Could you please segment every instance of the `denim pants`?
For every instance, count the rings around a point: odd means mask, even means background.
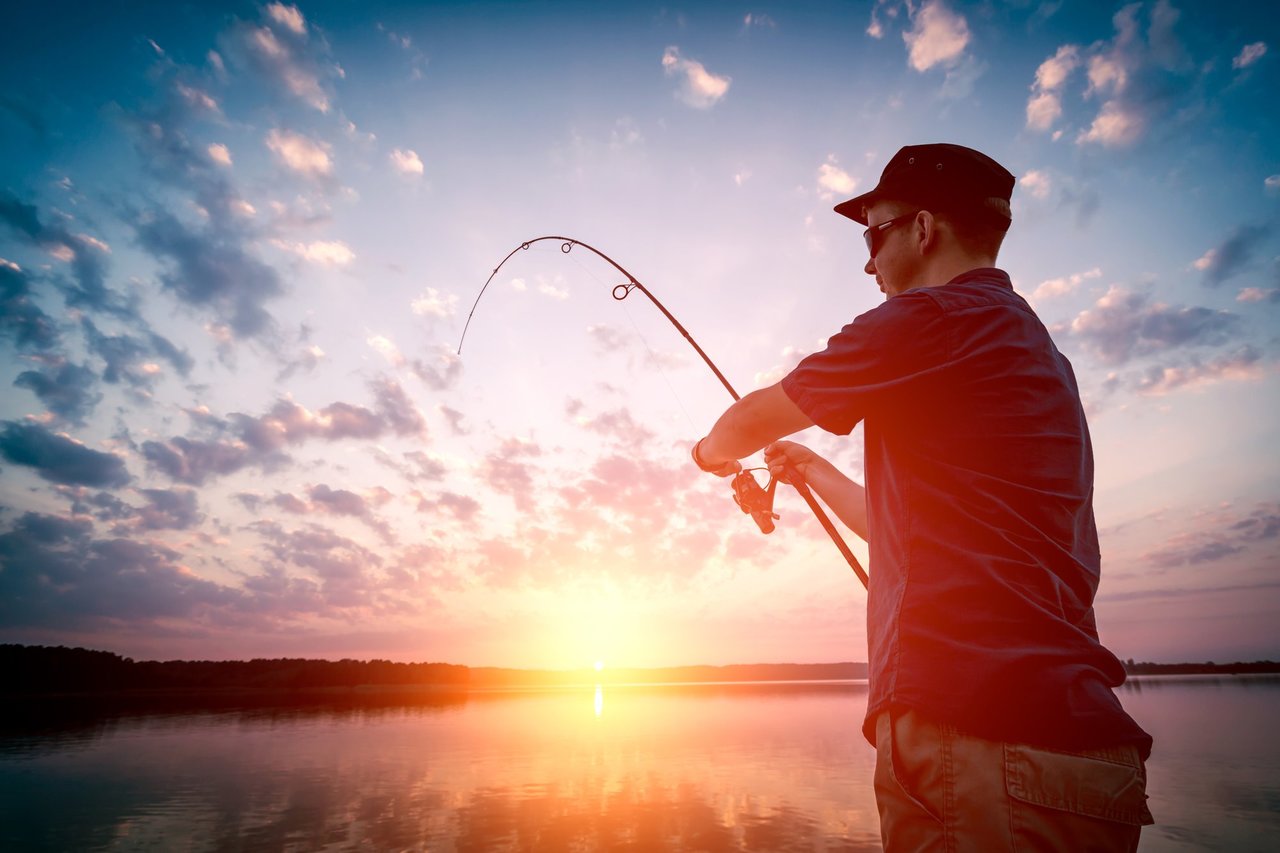
[[[1146,805],[1144,765],[1135,746],[1123,746],[1075,751],[1050,750],[1021,744],[990,741],[958,732],[953,726],[934,723],[915,711],[897,709],[881,713],[876,720],[877,758],[874,783],[885,852],[930,851],[998,853],[1002,851],[1136,851],[1142,826],[1154,822]]]

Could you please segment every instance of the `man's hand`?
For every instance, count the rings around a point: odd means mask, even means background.
[[[824,459],[803,445],[789,441],[777,441],[764,448],[764,458],[771,475],[783,482],[790,482],[785,475],[787,468],[793,469],[806,483],[809,477],[809,466],[815,463],[822,463]]]
[[[719,463],[708,463],[700,456],[699,449],[703,440],[699,440],[693,447],[691,453],[694,462],[700,470],[722,478],[733,476],[742,470],[741,464],[736,460],[730,460]]]

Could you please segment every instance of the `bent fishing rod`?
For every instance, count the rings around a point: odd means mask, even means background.
[[[477,296],[467,317],[457,350],[460,356],[465,337],[480,300],[500,269],[518,252],[527,250],[534,244],[545,241],[561,241],[561,251],[567,255],[576,246],[580,246],[607,262],[628,280],[612,288],[612,297],[621,302],[637,289],[647,297],[690,344],[736,402],[742,398],[706,353],[687,330],[653,294],[631,273],[603,252],[577,239],[558,235],[547,235],[524,241],[509,253],[494,269]],[[773,522],[778,516],[771,511],[777,480],[772,474],[767,487],[762,489],[748,468],[737,473],[732,483],[735,501],[745,514],[750,514],[762,533],[769,534],[774,528]],[[784,481],[792,485],[805,501],[863,585],[868,587],[868,576],[800,475],[793,469],[786,469]]]

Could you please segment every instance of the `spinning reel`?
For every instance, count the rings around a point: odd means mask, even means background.
[[[762,533],[769,534],[776,528],[773,522],[781,517],[772,510],[777,481],[776,477],[770,476],[767,487],[762,488],[751,472],[755,470],[768,470],[761,467],[741,470],[732,480],[734,500],[744,513],[750,514]]]

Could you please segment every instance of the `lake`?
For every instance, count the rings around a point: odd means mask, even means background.
[[[871,851],[881,849],[871,781],[875,754],[858,729],[866,704],[865,682],[636,686],[401,696],[359,693],[300,706],[245,707],[243,702],[196,709],[85,709],[83,703],[7,711],[0,735],[0,849],[7,851],[172,850],[332,851],[361,850],[498,851],[504,850]],[[1157,740],[1149,767],[1150,804],[1158,825],[1144,829],[1142,851],[1276,850],[1280,832],[1280,677],[1135,678],[1120,691],[1123,703]]]

